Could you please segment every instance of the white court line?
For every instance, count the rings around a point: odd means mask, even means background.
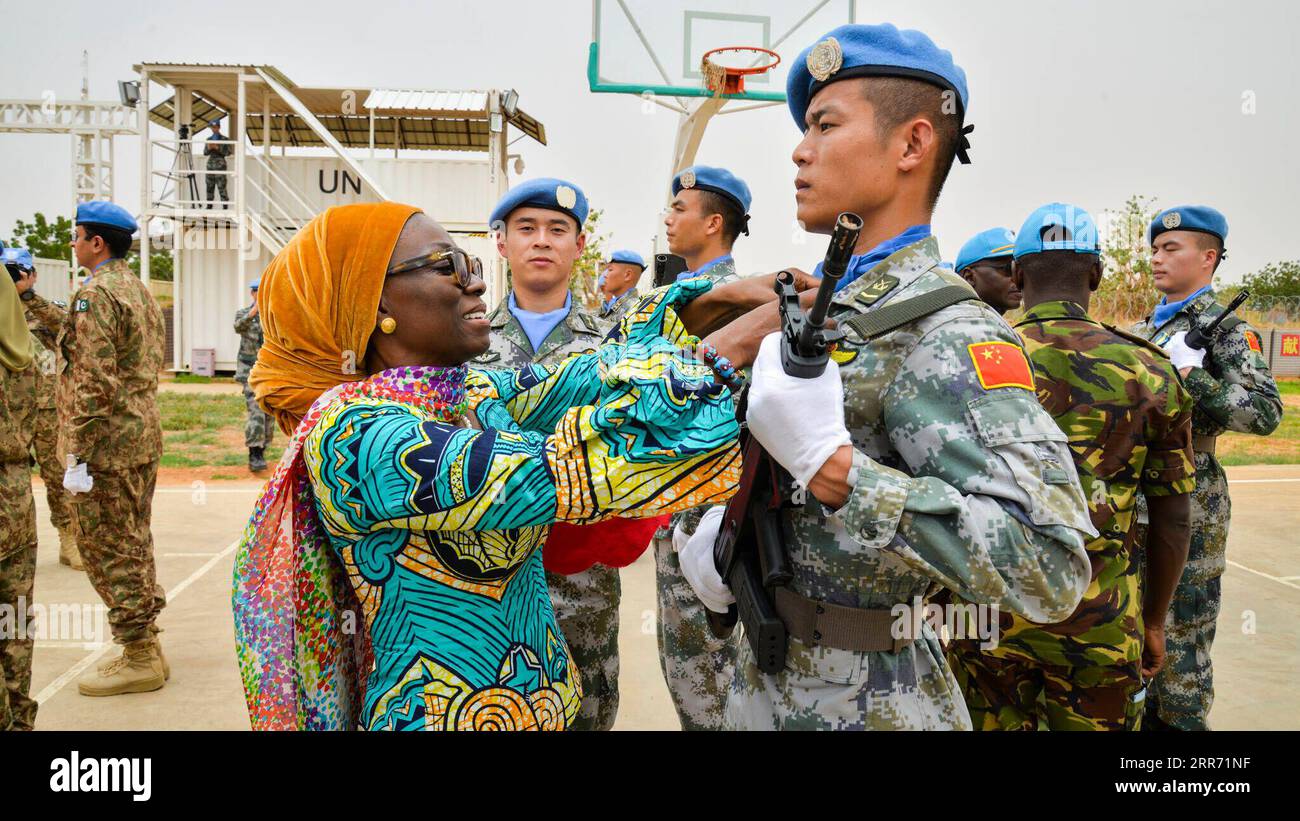
[[[194,552],[190,553],[184,552],[171,552],[168,553],[155,554],[162,557],[207,557],[222,555],[220,553],[212,552]]]
[[[1300,590],[1300,585],[1291,582],[1284,578],[1274,576],[1251,568],[1232,560],[1227,560],[1227,564],[1257,575],[1296,590]],[[1288,577],[1292,579],[1298,577]]]
[[[170,493],[191,495],[197,493],[207,494],[222,493],[261,493],[264,487],[234,488],[212,488],[204,486],[199,488],[159,488],[155,489],[155,494]]]
[[[1247,484],[1270,483],[1293,483],[1300,482],[1300,478],[1276,478],[1274,479],[1247,479],[1229,480],[1228,484]]]
[[[110,648],[115,646],[115,642],[108,642],[83,658],[45,687],[35,698],[38,703],[43,704],[55,695],[84,671],[99,660]],[[169,605],[186,589],[205,574],[223,558],[233,552],[242,540],[236,539],[225,549],[211,558],[193,573],[167,592],[167,601]]]
[[[1300,580],[1300,575],[1296,576],[1292,576],[1278,577],[1285,581],[1293,581]]]

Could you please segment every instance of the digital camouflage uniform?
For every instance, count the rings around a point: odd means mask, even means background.
[[[1033,624],[1020,617],[1002,613],[999,644],[982,650],[977,639],[958,639],[947,651],[976,729],[1037,730],[1040,713],[1052,730],[1137,730],[1142,712],[1140,665],[1143,641],[1141,564],[1133,560],[1130,538],[1134,527],[1139,489],[1148,497],[1190,494],[1194,485],[1191,444],[1191,400],[1163,350],[1092,319],[1077,302],[1047,301],[1028,309],[1016,324],[1033,367],[1038,399],[1066,435],[1097,536],[1086,545],[1094,575],[1080,605],[1066,620],[1050,625]]]
[[[546,572],[546,579],[557,621],[581,673],[583,695],[579,714],[569,730],[610,730],[614,724],[619,702],[618,608],[621,592],[618,569],[597,563],[581,573],[567,576]],[[580,310],[574,298],[569,313],[550,333],[536,352],[519,322],[509,310],[509,294],[487,317],[491,326],[491,340],[489,350],[471,362],[474,367],[516,369],[532,364],[553,365],[572,355],[587,353],[598,348],[609,326]]]
[[[844,607],[880,609],[889,616],[897,605],[913,605],[937,584],[976,604],[991,604],[1041,622],[1062,619],[1078,604],[1090,578],[1085,543],[1093,534],[1065,437],[1034,396],[1029,368],[1014,330],[971,292],[970,298],[866,342],[850,328],[836,353],[845,392],[845,420],[854,447],[847,502],[830,516],[811,494],[805,506],[786,511],[793,593]],[[892,652],[857,652],[789,639],[785,669],[771,676],[758,670],[748,641],[739,641],[736,674],[726,707],[726,726],[741,729],[970,729],[970,716],[933,628],[924,621],[920,636]],[[961,281],[942,267],[937,241],[929,237],[896,252],[834,295],[830,313],[842,326],[854,316]],[[1023,386],[1001,385],[994,373],[1015,370]]]
[[[1182,380],[1195,401],[1192,425],[1196,480],[1191,507],[1192,537],[1188,560],[1173,601],[1166,625],[1166,663],[1149,688],[1145,718],[1150,729],[1162,723],[1181,730],[1208,729],[1207,717],[1213,701],[1213,679],[1210,655],[1220,604],[1220,579],[1226,568],[1226,553],[1231,507],[1226,475],[1213,453],[1213,438],[1228,430],[1266,436],[1280,424],[1283,404],[1263,354],[1260,333],[1244,322],[1226,331],[1221,327],[1202,368],[1193,368]],[[1224,311],[1211,290],[1194,298],[1163,325],[1153,328],[1151,316],[1135,326],[1133,332],[1163,347],[1175,333],[1205,327]],[[1145,544],[1145,527],[1139,530],[1137,544]],[[1145,522],[1145,509],[1139,519]]]
[[[94,488],[72,499],[79,551],[91,584],[104,602],[115,641],[120,644],[151,638],[153,622],[165,603],[164,590],[157,584],[150,522],[153,496],[161,450],[161,429],[156,397],[159,372],[163,364],[164,330],[162,312],[153,297],[123,259],[113,259],[103,264],[73,296],[58,338],[61,361],[59,388],[60,450],[87,464]],[[55,319],[49,304],[38,297],[30,303],[31,310],[48,328]]]
[[[674,515],[671,526],[657,531],[653,545],[656,564],[657,612],[656,626],[660,664],[675,709],[683,730],[720,730],[728,689],[734,675],[736,634],[720,640],[709,631],[705,608],[684,577],[673,542],[673,530],[680,525],[684,535],[693,534],[703,512],[701,508]],[[701,272],[719,285],[739,280],[733,258],[729,256]]]
[[[618,323],[626,312],[636,301],[639,297],[638,289],[633,287],[617,298],[613,304],[607,307],[602,306],[599,317],[602,321],[612,325]]]
[[[240,343],[235,380],[242,384],[247,412],[245,431],[245,444],[247,448],[268,448],[272,440],[275,426],[267,413],[261,408],[248,384],[248,375],[256,361],[258,353],[263,343],[263,332],[259,316],[249,316],[250,306],[237,310],[233,329],[240,335]]]
[[[66,467],[66,456],[59,451],[58,444],[59,425],[57,403],[57,386],[58,382],[57,331],[52,331],[28,308],[26,312],[29,328],[38,341],[36,348],[37,393],[38,402],[34,425],[34,441],[32,451],[45,487],[51,522],[58,531],[65,531],[70,527],[71,519],[68,495],[62,483]],[[64,306],[56,302],[50,302],[51,308],[61,310]]]
[[[224,172],[228,170],[226,158],[233,153],[233,146],[226,144],[213,144],[212,140],[226,140],[225,135],[213,134],[205,144],[206,166],[207,171]],[[210,205],[214,200],[214,189],[219,192],[221,201],[228,201],[227,186],[227,175],[223,173],[205,174],[206,180],[206,199]]]
[[[30,607],[33,595],[37,545],[35,506],[32,492],[29,457],[38,405],[37,369],[34,365],[16,374],[0,365],[0,605],[11,613],[10,618],[0,617],[0,731],[33,729],[38,704],[30,695],[33,640],[16,635],[20,619],[18,615],[20,605]]]

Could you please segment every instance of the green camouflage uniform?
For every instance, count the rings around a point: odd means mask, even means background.
[[[152,637],[155,618],[166,602],[163,589],[157,584],[150,522],[153,494],[162,447],[160,419],[156,399],[159,372],[163,365],[164,329],[162,311],[146,287],[121,258],[105,262],[74,295],[58,336],[61,364],[59,386],[60,450],[86,463],[93,480],[92,491],[72,497],[79,552],[92,585],[105,604],[115,641],[121,644]],[[49,304],[37,298],[29,306],[48,328],[54,320]]]
[[[546,578],[557,621],[580,671],[583,691],[579,715],[569,730],[610,730],[614,724],[619,702],[618,608],[621,592],[618,569],[597,563],[587,570],[568,576],[546,572]],[[487,317],[492,328],[489,350],[471,362],[474,367],[516,369],[532,364],[553,365],[572,355],[587,353],[598,348],[609,326],[580,310],[575,297],[568,315],[559,322],[535,353],[522,326],[510,311],[508,294]]]
[[[1260,335],[1244,322],[1225,332],[1221,327],[1202,368],[1193,368],[1182,381],[1195,401],[1192,426],[1197,481],[1191,504],[1192,537],[1188,560],[1173,601],[1166,625],[1166,664],[1152,683],[1147,700],[1146,721],[1153,728],[1163,724],[1183,730],[1208,729],[1207,717],[1213,701],[1213,679],[1210,652],[1219,611],[1221,577],[1225,570],[1231,505],[1225,473],[1212,452],[1212,438],[1228,430],[1268,436],[1280,423],[1282,411],[1280,395],[1262,353]],[[1162,346],[1176,333],[1206,326],[1224,311],[1211,290],[1196,297],[1160,327],[1153,327],[1151,316],[1134,327],[1133,332]],[[1137,544],[1145,544],[1145,527],[1137,535]]]
[[[721,730],[728,688],[734,676],[736,635],[723,639],[714,638],[708,627],[705,608],[684,577],[672,540],[674,527],[680,526],[685,534],[693,534],[705,509],[700,508],[675,514],[670,527],[660,529],[656,534],[653,546],[656,564],[657,600],[657,637],[661,668],[682,730]],[[720,285],[739,280],[733,259],[729,256],[701,273]]]
[[[240,343],[235,380],[242,384],[247,412],[245,431],[245,444],[247,448],[266,448],[271,444],[275,426],[267,413],[261,408],[248,384],[249,373],[256,362],[258,353],[263,343],[263,332],[259,316],[249,316],[250,306],[237,310],[233,329],[240,335]]]
[[[224,140],[229,139],[223,135],[212,135],[205,144],[206,166],[207,171],[216,171],[223,172],[228,170],[226,158],[233,153],[233,146],[226,144],[212,144],[211,140]],[[214,201],[214,189],[219,192],[221,201],[228,201],[227,188],[227,175],[223,173],[206,174],[206,200],[210,203]]]
[[[1129,538],[1134,528],[1139,487],[1147,497],[1191,494],[1194,484],[1191,444],[1191,400],[1165,354],[1155,346],[1095,321],[1076,302],[1048,301],[1028,309],[1017,324],[1034,370],[1038,399],[1067,437],[1093,524],[1101,534],[1087,545],[1094,576],[1078,608],[1066,620],[1050,625],[1033,624],[1020,617],[1002,614],[999,644],[981,651],[978,639],[959,639],[947,650],[976,729],[1036,730],[1040,712],[1051,730],[1137,730],[1142,711],[1140,666],[1143,636],[1140,564],[1132,560]]]
[[[37,546],[37,529],[29,462],[38,403],[37,369],[34,365],[16,374],[0,366],[0,606],[8,610],[8,617],[0,615],[0,730],[29,730],[33,728],[38,705],[29,695],[31,676],[33,640],[17,636],[19,606],[28,607],[32,604]]]
[[[848,501],[830,516],[814,497],[786,514],[793,593],[846,607],[880,609],[887,615],[924,597],[936,583],[973,603],[995,605],[1040,622],[1059,620],[1074,610],[1087,585],[1090,571],[1084,544],[1094,534],[1064,436],[1028,387],[997,386],[991,365],[976,362],[975,342],[1032,381],[1016,332],[972,293],[970,298],[866,342],[851,329],[835,355],[843,379],[846,424],[854,445]],[[726,726],[743,729],[970,729],[970,716],[933,628],[924,621],[920,636],[893,652],[860,652],[789,640],[785,670],[773,675],[760,673],[747,640],[739,642],[736,674],[726,706]],[[962,281],[942,268],[936,239],[928,238],[899,250],[836,294],[829,314],[843,325],[855,315]]]
[[[602,306],[599,316],[602,321],[613,325],[618,323],[626,312],[639,298],[638,288],[633,287],[617,298],[613,304],[607,307]]]
[[[34,441],[32,451],[45,487],[51,522],[59,532],[67,530],[72,523],[68,495],[62,484],[67,458],[59,451],[58,444],[57,376],[59,365],[57,354],[57,331],[52,331],[27,307],[26,314],[29,328],[38,341],[36,348],[37,389],[38,402],[34,426]],[[64,306],[52,301],[50,309],[61,311]]]

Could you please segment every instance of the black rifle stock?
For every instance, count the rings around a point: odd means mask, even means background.
[[[788,634],[772,600],[775,588],[787,585],[792,577],[787,550],[788,535],[783,509],[792,505],[793,479],[766,452],[745,426],[741,432],[743,464],[739,490],[726,506],[714,548],[715,566],[732,590],[737,602],[724,615],[705,609],[711,632],[721,639],[731,634],[738,620],[745,625],[745,633],[761,672],[774,674],[784,668]],[[842,332],[824,327],[835,288],[844,275],[863,224],[857,215],[845,212],[838,217],[823,264],[823,275],[812,310],[804,314],[790,272],[780,272],[775,283],[781,320],[781,352],[783,369],[790,375],[811,379],[824,372],[832,345],[842,337]],[[741,398],[737,415],[743,420],[747,411],[747,391]]]

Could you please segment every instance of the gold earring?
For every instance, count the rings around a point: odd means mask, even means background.
[[[383,333],[387,334],[391,334],[395,332],[397,325],[396,320],[391,317],[385,317],[380,323],[380,328]]]

